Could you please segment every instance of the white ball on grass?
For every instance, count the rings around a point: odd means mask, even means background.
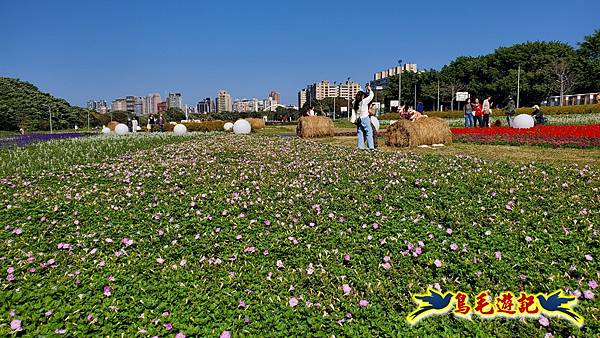
[[[185,125],[181,124],[176,124],[173,130],[173,131],[175,135],[183,135],[187,132],[187,128]]]
[[[129,129],[127,125],[123,124],[118,124],[115,128],[115,133],[118,135],[126,135],[129,131]]]
[[[511,126],[514,128],[523,129],[532,128],[534,125],[534,121],[533,117],[527,114],[520,114],[515,117],[512,122]]]
[[[233,128],[234,124],[230,122],[228,122],[224,124],[224,130],[227,131],[231,131]]]
[[[105,126],[105,127],[102,128],[102,133],[106,135],[110,134],[111,133],[111,129]]]
[[[233,128],[233,132],[236,134],[250,134],[251,132],[251,126],[249,122],[247,120],[243,119],[239,119],[234,123]]]
[[[370,117],[371,123],[375,128],[376,131],[379,131],[380,127],[380,125],[379,121],[376,116],[372,116]]]

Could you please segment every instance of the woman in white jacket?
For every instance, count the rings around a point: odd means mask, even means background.
[[[369,105],[372,100],[374,96],[373,92],[371,89],[370,85],[367,85],[367,93],[360,91],[356,94],[354,102],[353,107],[357,115],[357,119],[356,122],[357,126],[358,148],[363,149],[365,148],[364,139],[366,134],[367,141],[367,145],[369,149],[374,149],[373,132],[371,125],[369,114]]]

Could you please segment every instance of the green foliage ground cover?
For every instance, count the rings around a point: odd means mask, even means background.
[[[218,336],[225,330],[236,336],[478,336],[535,337],[551,333],[557,336],[596,337],[600,331],[598,296],[591,299],[580,298],[576,310],[586,318],[585,326],[579,330],[563,320],[551,318],[548,327],[535,320],[463,320],[447,315],[429,318],[411,328],[404,318],[415,308],[410,295],[432,287],[475,294],[486,289],[496,294],[502,291],[550,292],[559,289],[596,292],[589,282],[598,280],[598,262],[600,258],[598,169],[573,165],[516,164],[486,161],[466,156],[420,156],[382,152],[360,152],[340,146],[260,135],[246,136],[200,134],[178,144],[163,144],[125,152],[114,158],[97,159],[54,170],[28,170],[0,178],[0,246],[2,250],[0,262],[0,336],[11,335],[10,321],[20,319],[24,336],[51,336],[64,331],[68,336],[172,336],[180,332],[190,336]],[[384,256],[390,256],[390,269],[383,268]],[[347,296],[341,289],[344,283],[352,288]],[[368,306],[360,307],[360,300],[368,300]]]

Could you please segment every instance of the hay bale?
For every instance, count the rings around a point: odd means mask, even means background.
[[[335,128],[332,120],[329,118],[321,116],[308,116],[299,118],[296,132],[299,137],[304,138],[332,137],[334,136],[335,132]]]
[[[390,146],[405,147],[412,147],[421,145],[444,144],[450,144],[452,141],[452,134],[447,123],[441,119],[433,117],[423,117],[412,122],[408,120],[400,120],[388,127],[385,135],[386,141],[386,145]]]
[[[246,120],[250,123],[252,130],[256,130],[265,128],[265,123],[264,119],[260,118],[247,118],[244,120]]]
[[[115,131],[116,126],[120,123],[116,121],[112,121],[108,123],[107,126],[111,131]]]

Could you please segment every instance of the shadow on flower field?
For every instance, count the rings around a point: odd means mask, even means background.
[[[577,162],[532,163],[483,160],[466,154],[468,148],[446,148],[444,157],[391,151],[363,152],[349,146],[264,135],[193,134],[178,142],[129,139],[128,147],[116,138],[84,143],[54,143],[46,160],[58,161],[56,147],[69,144],[91,152],[112,148],[111,156],[69,159],[51,170],[35,161],[0,178],[1,255],[0,260],[0,336],[20,335],[31,336],[184,336],[193,337],[244,336],[470,336],[537,337],[550,333],[556,336],[596,337],[600,326],[597,287],[600,253],[598,168]],[[575,310],[585,318],[581,329],[560,318],[526,319],[460,319],[450,314],[427,318],[412,327],[405,318],[417,307],[410,297],[429,288],[475,294],[487,290],[496,295],[503,291],[550,292],[560,289],[579,297]],[[30,155],[45,154],[43,143]],[[110,146],[113,141],[121,145],[116,150]]]

